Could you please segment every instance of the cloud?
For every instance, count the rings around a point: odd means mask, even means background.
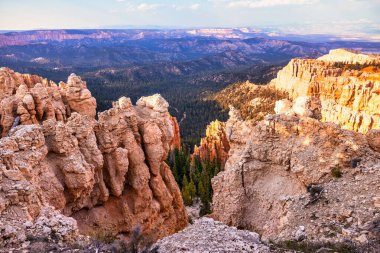
[[[189,6],[184,5],[180,5],[172,4],[173,5],[169,6],[175,10],[179,11],[188,10],[195,11],[200,9],[201,5],[202,4],[196,3],[194,4],[193,4]]]
[[[191,5],[190,8],[192,10],[198,10],[199,9],[201,5],[198,3]]]
[[[207,0],[210,2],[216,4],[222,4],[230,8],[262,8],[278,6],[291,5],[305,5],[317,3],[320,1],[318,0],[240,0],[236,1],[230,0]]]
[[[159,4],[152,4],[142,3],[140,4],[135,8],[139,11],[145,11],[154,10],[158,8],[159,6]]]
[[[283,35],[289,34],[302,35],[312,34],[329,35],[334,35],[338,37],[350,38],[357,38],[373,40],[380,36],[380,23],[364,18],[365,19],[343,20],[332,20],[328,22],[316,23],[306,23],[281,26],[267,27],[268,31],[269,30],[275,31]]]
[[[125,0],[116,0],[116,2],[125,2]]]

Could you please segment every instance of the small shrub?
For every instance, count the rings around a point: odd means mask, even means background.
[[[339,166],[336,166],[332,168],[331,171],[331,175],[336,178],[341,178],[343,174]]]
[[[117,238],[116,237],[111,231],[107,230],[98,230],[94,235],[93,237],[97,240],[106,243],[110,243],[114,242]]]

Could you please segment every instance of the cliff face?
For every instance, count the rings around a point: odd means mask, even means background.
[[[71,75],[66,83],[55,84],[39,77],[19,74],[3,68],[0,73],[0,86],[1,94],[0,101],[1,132],[3,136],[0,141],[0,225],[14,229],[6,230],[0,229],[0,246],[8,245],[26,240],[26,236],[34,231],[35,226],[46,232],[46,238],[58,233],[60,238],[74,239],[79,232],[95,236],[100,233],[119,234],[129,237],[134,227],[141,226],[142,235],[149,236],[154,240],[179,230],[188,223],[180,192],[168,165],[164,162],[175,139],[177,127],[168,112],[168,103],[159,95],[141,98],[134,107],[128,98],[123,97],[113,104],[113,108],[98,114],[98,120],[95,120],[96,102],[82,80],[75,75]],[[37,221],[46,216],[57,222],[36,225]],[[63,232],[57,233],[57,224],[62,224],[63,229],[65,224],[72,224]],[[29,228],[21,224],[26,222],[31,222]]]
[[[341,49],[337,50],[333,50],[328,54],[316,60],[306,59],[292,59],[289,64],[279,72],[276,78],[271,83],[276,89],[285,91],[289,93],[290,97],[294,102],[298,99],[302,100],[309,99],[309,102],[304,102],[308,107],[311,103],[318,104],[319,110],[317,114],[313,116],[325,122],[334,122],[347,129],[365,133],[372,129],[376,129],[380,128],[380,74],[379,66],[380,62],[380,56],[371,55],[357,54],[344,50]]]
[[[238,113],[233,111],[227,124],[227,128],[231,149],[224,171],[218,174],[212,181],[214,193],[213,200],[213,216],[229,225],[238,226],[258,232],[266,239],[271,239],[276,241],[306,238],[311,241],[330,241],[335,242],[347,239],[363,243],[378,238],[378,222],[380,218],[378,198],[380,191],[378,180],[380,173],[380,155],[370,143],[375,137],[379,138],[379,132],[372,130],[373,136],[365,135],[353,131],[345,130],[332,123],[323,123],[311,118],[282,115],[269,115],[255,126],[250,121],[242,121]]]
[[[213,199],[213,216],[226,223],[259,232],[264,238],[277,241],[298,240],[341,242],[347,240],[365,244],[378,238],[380,221],[379,200],[380,191],[378,180],[380,173],[380,124],[380,83],[377,57],[360,55],[356,59],[354,53],[343,51],[334,52],[317,60],[308,60],[296,59],[291,61],[270,84],[274,88],[288,92],[291,100],[285,99],[276,102],[274,111],[278,114],[267,115],[263,121],[243,121],[238,110],[232,109],[225,130],[231,147],[224,171],[218,174],[212,181],[214,194]]]
[[[206,132],[206,137],[202,138],[199,146],[195,146],[193,156],[199,156],[201,160],[210,160],[208,161],[218,160],[223,166],[227,159],[228,153],[230,148],[225,131],[225,123],[217,120],[210,123],[207,127]]]

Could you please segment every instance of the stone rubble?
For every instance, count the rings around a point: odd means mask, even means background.
[[[190,225],[179,233],[166,237],[156,243],[153,248],[158,247],[157,251],[160,253],[177,253],[181,252],[202,253],[221,253],[250,252],[261,253],[272,252],[266,245],[261,242],[258,234],[253,232],[238,229],[234,227],[230,227],[222,223],[209,218],[204,217],[195,221],[195,224]]]

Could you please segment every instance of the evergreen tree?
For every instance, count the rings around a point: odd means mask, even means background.
[[[187,206],[191,206],[193,202],[192,199],[190,190],[188,181],[186,176],[184,174],[182,183],[183,181],[182,195],[184,203]]]
[[[192,201],[194,201],[194,200],[196,196],[196,188],[194,183],[192,179],[190,179],[190,182],[188,186],[189,193]]]

